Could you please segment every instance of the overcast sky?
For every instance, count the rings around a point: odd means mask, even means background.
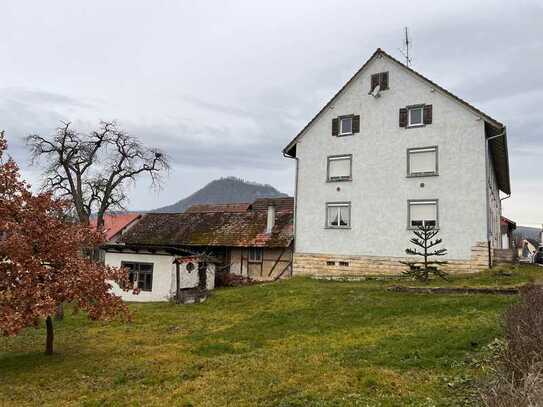
[[[37,185],[41,182],[39,169],[31,166],[22,138],[30,133],[52,134],[61,120],[72,121],[82,132],[97,126],[99,120],[117,120],[121,126],[150,145],[162,147],[171,157],[173,168],[162,192],[149,192],[147,182],[139,182],[131,193],[130,209],[150,209],[177,201],[216,177],[232,175],[272,185],[292,195],[294,187],[293,162],[282,157],[281,150],[378,47],[399,58],[404,26],[408,26],[412,35],[413,68],[507,125],[513,196],[504,202],[504,214],[523,224],[543,224],[543,3],[539,1],[350,1],[133,1],[7,1],[1,1],[2,31],[0,42],[0,128],[6,129],[11,155],[17,159],[27,178]]]

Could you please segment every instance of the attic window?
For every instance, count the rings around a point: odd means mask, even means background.
[[[374,91],[377,86],[379,86],[379,91],[381,91],[389,89],[389,84],[388,79],[389,73],[387,72],[379,72],[381,73],[372,74],[371,77],[370,94]]]

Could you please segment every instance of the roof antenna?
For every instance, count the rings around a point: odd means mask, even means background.
[[[411,59],[409,54],[410,44],[411,42],[409,38],[408,29],[409,28],[405,27],[405,32],[404,49],[400,49],[401,54],[404,56],[406,63],[405,61],[405,65],[409,67],[411,63]]]

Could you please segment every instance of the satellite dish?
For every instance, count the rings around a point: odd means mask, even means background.
[[[380,85],[378,85],[369,93],[375,98],[376,98],[380,97]]]

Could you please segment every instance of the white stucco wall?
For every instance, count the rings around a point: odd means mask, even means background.
[[[353,255],[402,256],[412,233],[407,228],[407,200],[412,199],[438,199],[441,236],[451,259],[469,259],[472,244],[487,239],[487,220],[484,121],[459,104],[384,57],[370,62],[367,68],[311,126],[297,144],[298,172],[296,230],[296,252]],[[407,148],[438,146],[439,176],[419,178],[406,178]],[[433,104],[433,123],[424,127],[407,129],[398,126],[399,108],[416,104]],[[325,229],[325,203],[335,201],[351,201],[352,228],[348,230]],[[327,155],[353,154],[353,178],[351,182],[326,182]],[[332,137],[331,132],[332,118],[349,114],[360,114],[360,133],[345,137]],[[389,90],[383,91],[378,99],[368,95],[371,73],[389,71]]]
[[[174,296],[176,288],[175,264],[173,264],[174,256],[167,255],[136,253],[115,253],[107,252],[105,255],[105,264],[114,267],[121,267],[122,262],[132,262],[153,263],[153,274],[152,291],[141,291],[135,296],[131,291],[126,292],[119,288],[119,286],[113,283],[113,292],[121,297],[125,301],[145,302],[164,301],[168,301]],[[193,287],[198,286],[198,266],[195,262],[196,269],[189,273],[186,269],[184,264],[180,264],[180,288]],[[214,289],[215,273],[215,264],[208,264],[206,285],[208,290]]]
[[[123,291],[115,284],[113,284],[113,292],[126,301],[148,302],[155,301],[168,301],[175,291],[175,281],[174,276],[175,266],[173,264],[174,257],[169,255],[146,254],[136,253],[111,253],[109,252],[105,254],[105,264],[115,267],[121,267],[121,262],[144,262],[153,264],[153,276],[152,291],[142,291],[137,295],[133,295],[131,291],[127,292]]]

